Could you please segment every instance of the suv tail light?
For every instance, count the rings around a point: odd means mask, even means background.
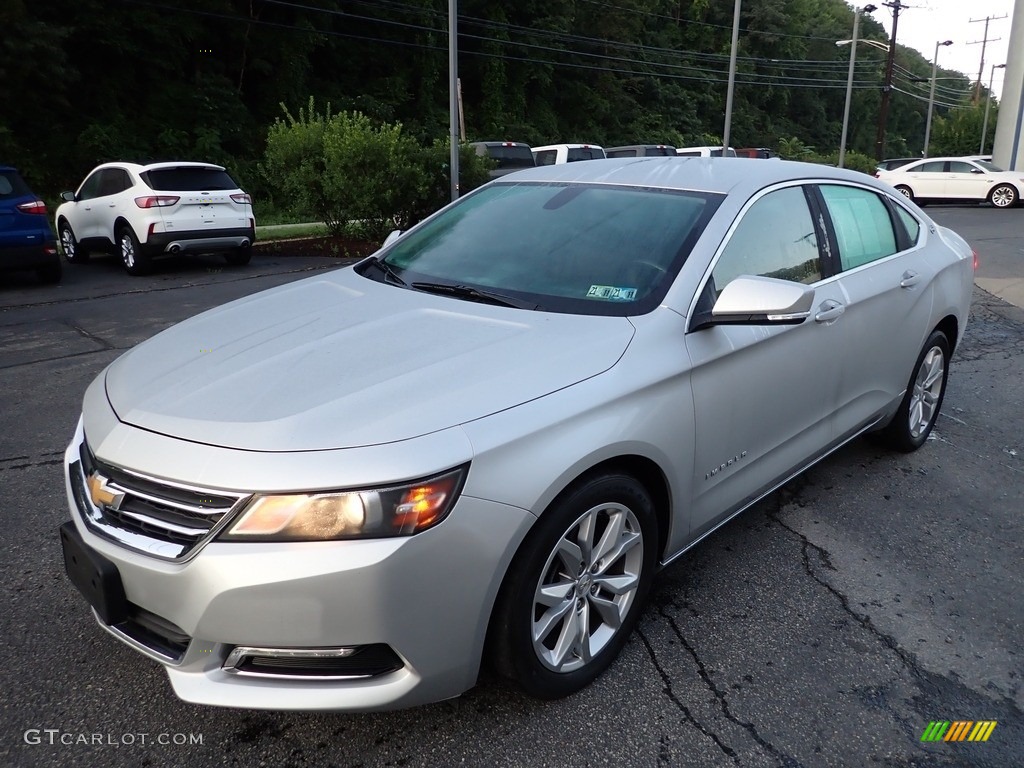
[[[46,208],[44,203],[42,200],[36,199],[36,200],[20,204],[16,206],[19,211],[27,214],[46,215]]]
[[[233,201],[239,204],[251,205],[252,203],[251,196],[246,193],[240,193],[238,194],[233,194],[230,196]]]
[[[146,209],[156,207],[165,207],[174,205],[180,200],[180,196],[146,196],[135,198],[135,203],[139,208]]]

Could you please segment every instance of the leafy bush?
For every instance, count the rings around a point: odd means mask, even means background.
[[[860,153],[848,151],[845,155],[844,160],[844,166],[846,169],[858,171],[871,175],[875,173],[877,162],[873,157]],[[834,166],[838,166],[838,151],[836,151],[825,155],[813,154],[806,156],[802,159],[807,161]]]
[[[313,98],[295,119],[284,106],[285,119],[278,118],[269,129],[266,153],[260,169],[274,193],[273,205],[324,221],[332,234],[357,232],[372,239],[381,239],[392,228],[406,229],[445,205],[450,199],[449,145],[445,139],[425,148],[404,132],[401,124],[377,124],[360,112],[331,113],[329,104],[322,114],[317,112]],[[460,149],[460,176],[462,193],[487,182],[487,160],[476,155],[472,148],[464,144]]]

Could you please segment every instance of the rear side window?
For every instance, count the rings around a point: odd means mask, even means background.
[[[916,245],[920,236],[920,223],[912,215],[899,205],[895,206],[898,216],[906,230],[911,244]]]
[[[655,147],[647,148],[645,152],[645,156],[675,156],[676,152],[675,147]]]
[[[537,166],[541,166],[554,165],[556,160],[556,150],[546,150],[537,152],[535,157]]]
[[[0,171],[0,199],[9,199],[18,198],[32,194],[27,186],[18,173],[9,170],[5,171]]]
[[[946,163],[943,161],[935,161],[931,162],[923,163],[909,170],[916,173],[922,172],[927,173],[940,173],[945,172]]]
[[[898,249],[894,230],[887,206],[876,193],[862,188],[834,185],[822,185],[820,189],[832,221],[838,245],[842,269],[846,271],[896,253]]]
[[[638,151],[634,149],[627,149],[623,150],[611,150],[606,152],[607,158],[635,157],[638,153]]]
[[[149,170],[141,174],[143,181],[152,189],[156,191],[196,191],[229,190],[237,189],[238,185],[226,171],[214,168],[190,167],[180,167]]]

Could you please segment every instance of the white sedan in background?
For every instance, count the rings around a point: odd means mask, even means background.
[[[1009,208],[1018,204],[1024,194],[1024,171],[1005,171],[987,160],[964,157],[940,157],[920,160],[891,170],[879,170],[874,174],[877,178],[890,184],[909,199],[919,202],[967,200],[986,201],[998,208]]]

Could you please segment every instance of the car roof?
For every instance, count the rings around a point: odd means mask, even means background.
[[[145,164],[141,164],[129,162],[109,162],[98,165],[93,171],[105,168],[126,168],[138,173],[154,170],[173,168],[205,168],[219,170],[226,170],[223,166],[211,163],[188,161],[160,162]]]
[[[830,180],[854,182],[890,193],[892,188],[864,173],[825,165],[788,161],[752,165],[747,158],[718,157],[712,158],[676,157],[636,157],[607,159],[599,163],[571,163],[526,169],[504,177],[493,183],[512,183],[529,181],[609,184],[718,193],[752,193],[771,184],[793,180]]]
[[[602,145],[594,143],[563,143],[559,144],[544,145],[533,147],[533,151],[542,150],[548,150],[561,148],[563,147],[569,149],[584,148],[603,149]]]

